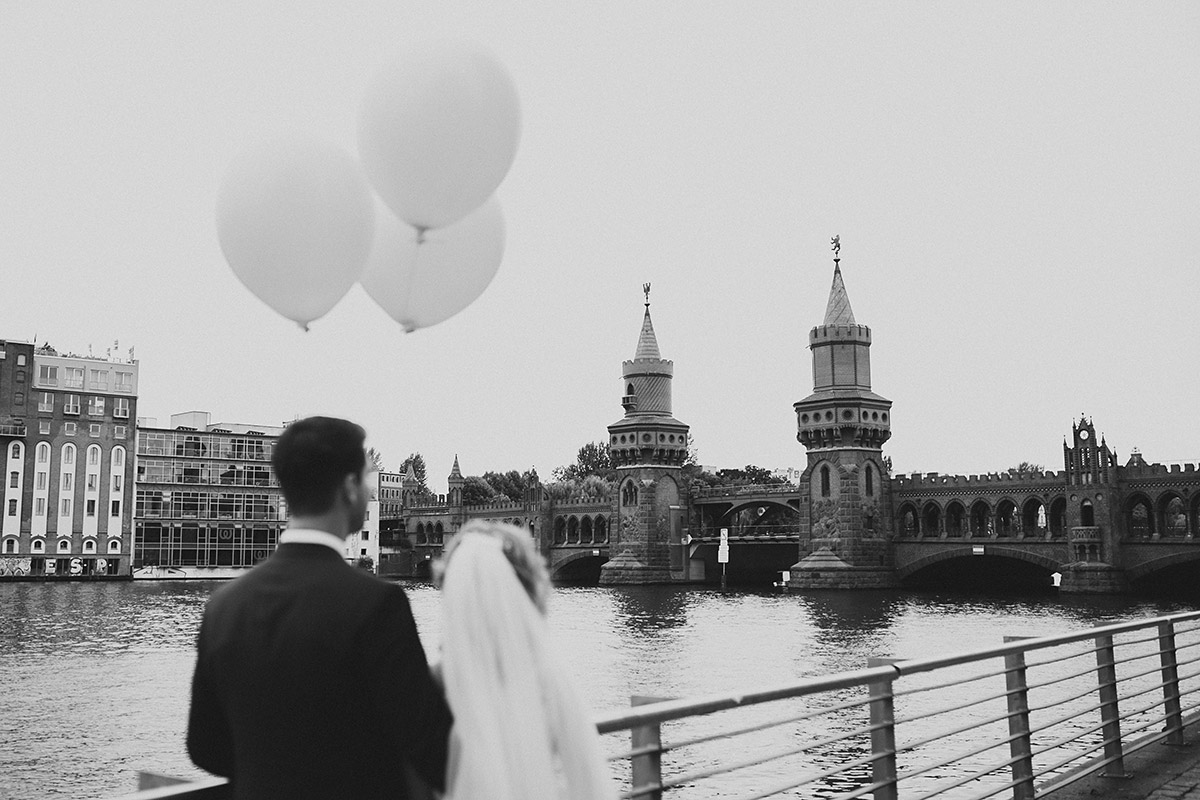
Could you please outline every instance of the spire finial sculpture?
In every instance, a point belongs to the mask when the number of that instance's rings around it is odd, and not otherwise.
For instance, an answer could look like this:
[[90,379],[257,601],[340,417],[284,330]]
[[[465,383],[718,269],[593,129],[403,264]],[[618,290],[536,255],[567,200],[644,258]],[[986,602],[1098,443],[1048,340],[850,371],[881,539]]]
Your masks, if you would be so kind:
[[835,256],[834,260],[836,265],[840,260],[840,235],[835,235],[831,240],[832,249]]
[[643,290],[645,297],[645,305],[648,309],[649,305],[649,297],[651,285],[649,282],[643,284]]

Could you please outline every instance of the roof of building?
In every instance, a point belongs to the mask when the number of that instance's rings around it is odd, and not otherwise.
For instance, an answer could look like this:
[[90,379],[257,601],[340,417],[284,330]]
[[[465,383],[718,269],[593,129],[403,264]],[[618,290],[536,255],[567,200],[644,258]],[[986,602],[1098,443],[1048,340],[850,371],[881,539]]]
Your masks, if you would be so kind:
[[835,262],[834,276],[823,325],[852,325],[856,324],[839,265]]

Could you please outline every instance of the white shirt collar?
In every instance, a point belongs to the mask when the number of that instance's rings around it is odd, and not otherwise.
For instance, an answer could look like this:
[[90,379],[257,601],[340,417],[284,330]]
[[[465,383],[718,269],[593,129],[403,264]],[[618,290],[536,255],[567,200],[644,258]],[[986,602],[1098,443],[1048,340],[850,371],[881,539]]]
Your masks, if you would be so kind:
[[289,528],[282,533],[279,540],[280,545],[293,543],[300,544],[315,544],[324,545],[336,551],[340,557],[345,557],[345,544],[344,540],[328,532],[313,529]]

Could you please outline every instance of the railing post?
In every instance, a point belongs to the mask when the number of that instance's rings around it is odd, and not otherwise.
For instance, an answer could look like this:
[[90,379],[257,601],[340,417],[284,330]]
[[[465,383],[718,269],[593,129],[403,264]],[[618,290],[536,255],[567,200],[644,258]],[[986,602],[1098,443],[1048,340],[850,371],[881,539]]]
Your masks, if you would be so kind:
[[[634,751],[644,749],[649,751],[642,754],[636,754],[631,757],[631,774],[633,797],[651,800],[661,800],[662,795],[661,752],[661,723],[652,723],[631,728],[631,746]],[[667,698],[635,695],[630,698],[633,707],[662,701]],[[638,793],[639,787],[652,787],[645,791]]]
[[[876,787],[873,793],[874,800],[897,800],[898,795],[893,690],[894,676],[870,681],[869,686],[869,707],[871,734],[872,764],[872,782]],[[869,658],[868,667],[875,667],[894,664],[895,659],[879,658]]]
[[1168,619],[1159,623],[1159,641],[1164,701],[1166,744],[1178,746],[1184,744],[1177,660],[1177,654],[1173,622]]
[[1113,638],[1109,633],[1095,638],[1101,716],[1105,757],[1109,764],[1101,774],[1106,777],[1127,777],[1123,763],[1123,747],[1121,738],[1117,683]]
[[[1032,756],[1031,735],[1025,655],[1023,651],[1005,655],[1005,666],[1012,780],[1014,800],[1033,800],[1035,796]],[[1029,638],[1005,636],[1006,643]]]

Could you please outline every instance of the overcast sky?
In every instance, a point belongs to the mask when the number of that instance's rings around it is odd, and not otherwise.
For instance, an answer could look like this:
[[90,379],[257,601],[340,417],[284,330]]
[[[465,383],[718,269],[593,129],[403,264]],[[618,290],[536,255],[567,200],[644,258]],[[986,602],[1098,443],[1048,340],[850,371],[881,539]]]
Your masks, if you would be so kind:
[[[160,419],[193,408],[212,412],[214,421],[276,424],[299,415],[330,413],[361,421],[389,467],[420,451],[438,492],[457,452],[465,474],[534,467],[545,477],[622,416],[620,362],[633,356],[642,318],[642,282],[653,283],[651,309],[663,356],[675,362],[674,413],[691,428],[703,464],[804,467],[792,404],[812,391],[808,330],[821,322],[833,272],[829,238],[840,233],[845,281],[858,322],[873,328],[873,390],[893,401],[893,437],[885,448],[899,472],[973,473],[1002,470],[1026,459],[1062,469],[1061,441],[1081,412],[1092,417],[1124,462],[1134,446],[1153,461],[1200,461],[1200,277],[1200,5],[1193,2],[810,3],[806,2],[384,2],[0,2],[0,338],[49,342],[63,352],[135,347],[140,366],[139,414]],[[516,161],[498,193],[507,219],[508,250],[495,281],[475,305],[439,326],[406,335],[357,287],[305,334],[240,285],[217,246],[214,210],[221,176],[236,153],[280,131],[297,130],[328,139],[354,154],[357,107],[370,76],[408,47],[448,37],[474,39],[489,47],[510,70],[520,93],[524,125]]]

